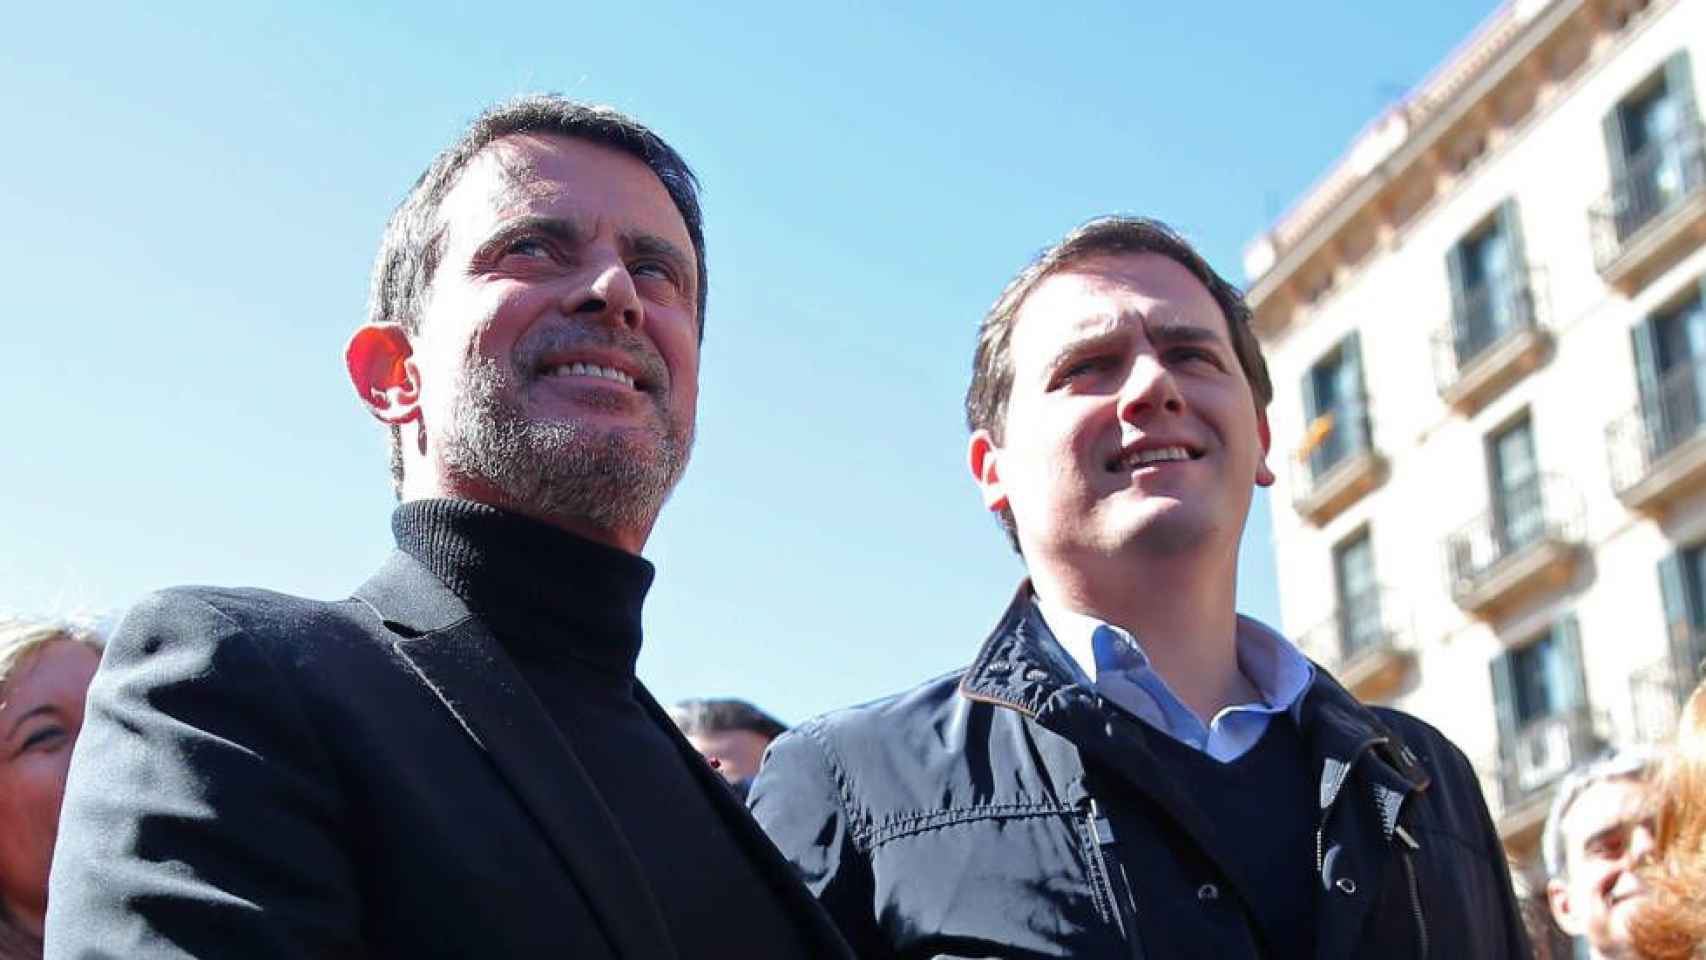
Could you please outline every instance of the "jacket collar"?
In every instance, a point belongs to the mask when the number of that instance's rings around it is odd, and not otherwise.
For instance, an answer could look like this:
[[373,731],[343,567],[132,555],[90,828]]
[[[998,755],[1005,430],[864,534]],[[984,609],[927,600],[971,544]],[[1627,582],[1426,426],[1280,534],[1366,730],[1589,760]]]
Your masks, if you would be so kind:
[[[1052,710],[1094,702],[1094,694],[1080,683],[1079,673],[1058,642],[1043,642],[1049,630],[1036,612],[1029,580],[1021,583],[1010,604],[960,680],[961,695],[1012,709],[1034,720],[1044,720]],[[1401,795],[1427,788],[1429,778],[1408,748],[1383,724],[1373,711],[1353,697],[1317,663],[1314,679],[1295,715],[1323,769],[1321,807],[1327,808],[1353,768],[1369,757],[1375,761],[1368,773],[1376,783]],[[1388,835],[1396,821],[1397,806],[1393,803],[1386,827]]]
[[[491,762],[541,828],[595,911],[617,956],[667,959],[676,956],[656,901],[636,857],[573,750],[497,640],[453,592],[411,555],[398,550],[355,595],[395,634],[392,645],[403,661],[426,685]],[[691,745],[641,684],[634,687],[641,707],[677,747],[710,802],[790,914],[801,919],[820,949],[815,955],[851,958],[852,954],[830,920],[734,794]]]
[[486,755],[549,840],[588,902],[618,957],[676,957],[658,907],[636,857],[582,765],[520,673],[487,629],[448,588],[411,556],[399,551],[355,594],[393,631],[392,646]]

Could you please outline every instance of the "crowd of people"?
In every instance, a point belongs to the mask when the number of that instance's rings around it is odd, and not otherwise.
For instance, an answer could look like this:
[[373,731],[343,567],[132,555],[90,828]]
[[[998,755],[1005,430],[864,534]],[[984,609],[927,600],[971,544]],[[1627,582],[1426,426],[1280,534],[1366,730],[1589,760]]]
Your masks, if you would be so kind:
[[[1435,728],[1400,711],[1362,704],[1275,630],[1234,611],[1238,543],[1255,487],[1269,484],[1268,371],[1243,298],[1178,232],[1145,217],[1096,217],[1048,247],[1010,281],[979,325],[965,405],[969,478],[1028,573],[993,623],[965,625],[965,670],[790,728],[739,700],[658,705],[635,674],[643,603],[656,572],[641,551],[693,448],[707,272],[706,238],[692,169],[657,133],[617,110],[539,95],[491,107],[430,163],[386,226],[367,315],[344,354],[355,394],[390,434],[396,552],[345,600],[327,603],[249,588],[171,588],[142,599],[107,642],[77,626],[9,621],[0,631],[0,958],[351,957],[1529,957],[1532,949],[1503,848],[1469,761]],[[1604,957],[1696,957],[1706,937],[1706,693],[1694,693],[1668,755],[1607,758],[1561,784],[1543,836],[1555,922]]]

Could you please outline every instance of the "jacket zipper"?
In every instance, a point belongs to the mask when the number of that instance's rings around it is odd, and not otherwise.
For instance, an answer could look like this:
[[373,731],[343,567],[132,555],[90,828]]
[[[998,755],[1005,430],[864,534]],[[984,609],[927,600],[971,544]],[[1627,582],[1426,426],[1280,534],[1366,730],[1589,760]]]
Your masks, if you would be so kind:
[[1354,766],[1367,751],[1376,744],[1384,742],[1386,738],[1374,738],[1362,743],[1340,770],[1337,777],[1329,784],[1327,794],[1322,803],[1322,810],[1316,834],[1316,867],[1318,878],[1324,873],[1324,833],[1337,799],[1344,786],[1349,780]]
[[[1085,815],[1093,855],[1092,869],[1097,875],[1096,880],[1106,895],[1119,935],[1129,945],[1131,956],[1136,960],[1142,960],[1143,954],[1136,927],[1136,909],[1131,897],[1131,886],[1123,863],[1115,852],[1111,858],[1114,865],[1118,867],[1123,884],[1116,884],[1110,863],[1109,851],[1118,845],[1110,821],[1103,814],[1097,800],[1088,797]],[[1126,895],[1121,897],[1118,888],[1123,885]]]
[[1404,847],[1401,854],[1409,886],[1410,900],[1417,931],[1420,949],[1420,956],[1424,958],[1428,956],[1430,938],[1420,899],[1418,880],[1412,855],[1420,849],[1419,843],[1401,826],[1396,826],[1394,832]]

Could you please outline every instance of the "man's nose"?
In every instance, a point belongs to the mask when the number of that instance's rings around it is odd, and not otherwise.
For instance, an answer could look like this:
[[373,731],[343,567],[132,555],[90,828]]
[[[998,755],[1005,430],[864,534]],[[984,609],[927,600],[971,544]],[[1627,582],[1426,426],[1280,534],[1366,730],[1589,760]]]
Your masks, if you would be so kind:
[[579,285],[567,295],[563,308],[565,313],[573,315],[607,317],[609,321],[636,331],[644,325],[644,308],[631,275],[623,263],[613,262],[600,267],[583,286]]
[[1120,393],[1118,414],[1122,421],[1135,423],[1142,419],[1160,413],[1179,414],[1185,411],[1184,401],[1172,372],[1155,356],[1143,353],[1135,359]]
[[1632,828],[1628,844],[1627,856],[1631,863],[1641,863],[1651,859],[1655,852],[1656,844],[1655,830],[1653,825],[1643,823]]

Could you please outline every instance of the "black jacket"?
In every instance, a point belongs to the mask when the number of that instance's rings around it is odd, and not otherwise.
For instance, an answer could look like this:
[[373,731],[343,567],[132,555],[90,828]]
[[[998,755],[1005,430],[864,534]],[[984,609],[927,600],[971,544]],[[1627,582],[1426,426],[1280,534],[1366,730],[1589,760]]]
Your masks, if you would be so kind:
[[[564,738],[488,629],[419,562],[399,551],[352,599],[331,604],[251,590],[178,589],[156,594],[131,611],[105,655],[74,757],[51,878],[46,953],[49,958],[567,957],[655,959],[676,956],[642,869]],[[730,792],[641,689],[646,709],[674,737],[722,820],[823,958],[851,956],[829,922]]]
[[[750,797],[754,813],[864,957],[1233,957],[1266,955],[1245,900],[1262,892],[1238,890],[1200,842],[1215,828],[1155,763],[1146,740],[1157,733],[1085,689],[1023,589],[969,668],[899,695],[808,722],[773,744]],[[1366,708],[1320,670],[1300,709],[1300,723],[1320,784],[1314,867],[1318,957],[1526,958],[1528,954],[1504,855],[1469,763],[1437,730],[1400,712]]]

